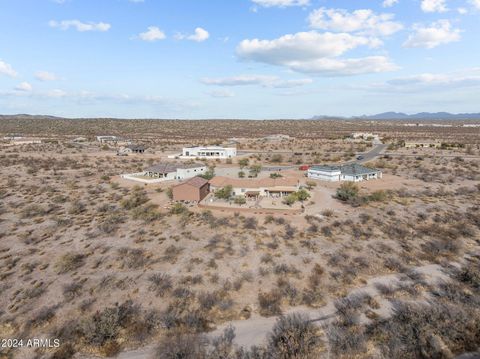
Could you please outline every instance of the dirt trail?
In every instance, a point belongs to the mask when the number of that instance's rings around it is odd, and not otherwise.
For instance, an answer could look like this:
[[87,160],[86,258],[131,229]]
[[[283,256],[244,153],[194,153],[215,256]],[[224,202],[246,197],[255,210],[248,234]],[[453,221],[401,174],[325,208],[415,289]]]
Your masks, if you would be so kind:
[[[225,323],[217,327],[217,329],[206,335],[211,338],[218,336],[229,326],[234,327],[236,335],[235,340],[236,344],[247,348],[253,345],[259,345],[265,343],[268,334],[275,324],[277,317],[262,317],[256,314],[247,320],[238,320]],[[361,293],[366,293],[372,296],[378,296],[377,300],[381,307],[375,312],[384,317],[388,317],[391,312],[391,305],[389,300],[380,296],[376,286],[378,284],[387,284],[396,287],[400,282],[401,274],[392,274],[372,278],[368,280],[365,286],[351,290],[349,295]],[[302,306],[298,306],[285,311],[284,314],[303,313],[307,315],[312,321],[318,325],[322,325],[334,319],[336,314],[336,310],[334,304],[334,298],[326,303],[322,308],[314,309]],[[442,270],[440,266],[435,264],[424,265],[413,269],[417,272],[424,275],[425,279],[428,283],[434,283],[441,280],[445,280],[449,277]],[[135,350],[123,352],[116,357],[120,359],[152,359],[154,352],[154,346],[150,345]],[[77,355],[75,358],[80,359],[93,359],[93,356],[81,356]]]

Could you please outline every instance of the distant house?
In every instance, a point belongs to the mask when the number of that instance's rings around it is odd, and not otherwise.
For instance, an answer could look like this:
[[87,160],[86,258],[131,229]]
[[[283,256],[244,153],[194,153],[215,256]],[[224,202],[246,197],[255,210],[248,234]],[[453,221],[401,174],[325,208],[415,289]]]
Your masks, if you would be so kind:
[[78,137],[74,139],[73,138],[73,142],[77,143],[86,142],[88,141],[88,139],[84,137]]
[[220,159],[229,158],[235,157],[237,153],[236,147],[231,147],[209,146],[198,146],[194,147],[187,147],[183,148],[181,158],[216,158]]
[[144,176],[149,177],[153,179],[174,180],[178,180],[185,179],[197,176],[202,174],[206,172],[207,168],[204,164],[200,163],[193,163],[189,164],[183,163],[169,163],[165,162],[154,165],[144,170]]
[[200,177],[193,177],[179,184],[172,187],[172,195],[174,201],[186,201],[199,202],[208,195],[209,191],[209,181]]
[[287,140],[291,138],[289,135],[279,134],[273,134],[271,135],[266,136],[262,139],[269,141],[276,141]]
[[439,141],[405,141],[404,146],[406,148],[440,148],[441,146],[441,142]]
[[282,197],[299,190],[299,180],[292,178],[282,178],[242,179],[238,179],[220,176],[216,176],[210,180],[210,189],[213,191],[228,186],[232,186],[232,193],[234,196],[257,197]]
[[145,147],[141,145],[129,145],[122,147],[118,150],[117,154],[119,155],[138,154],[143,154],[145,151]]
[[117,136],[108,136],[103,135],[99,136],[96,136],[96,140],[101,143],[103,144],[110,143],[117,143],[119,139]]
[[356,163],[352,164],[349,164],[338,166],[321,165],[317,166],[313,166],[308,169],[307,174],[308,178],[332,182],[339,181],[350,181],[357,182],[374,179],[382,178],[382,172],[379,170],[366,167]]

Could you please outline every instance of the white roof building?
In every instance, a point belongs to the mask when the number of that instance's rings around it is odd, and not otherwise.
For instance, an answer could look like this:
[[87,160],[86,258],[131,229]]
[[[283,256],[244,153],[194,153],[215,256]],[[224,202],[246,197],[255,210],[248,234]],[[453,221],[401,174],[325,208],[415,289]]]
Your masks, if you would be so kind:
[[370,168],[354,163],[340,166],[331,166],[327,165],[317,166],[313,166],[309,168],[307,174],[308,178],[332,182],[339,181],[349,181],[358,182],[366,180],[377,179],[382,178],[382,172],[379,170]]
[[195,147],[187,147],[183,148],[182,154],[181,158],[216,158],[220,159],[231,158],[236,157],[237,153],[236,147],[231,147],[209,146],[197,146]]

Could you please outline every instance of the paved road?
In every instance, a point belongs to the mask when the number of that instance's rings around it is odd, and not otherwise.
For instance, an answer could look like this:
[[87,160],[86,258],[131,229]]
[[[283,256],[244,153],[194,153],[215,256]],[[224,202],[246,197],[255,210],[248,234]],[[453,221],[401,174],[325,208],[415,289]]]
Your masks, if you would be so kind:
[[362,160],[358,160],[352,161],[360,164],[368,162],[376,158],[377,157],[382,154],[382,152],[389,146],[386,144],[377,144],[373,149],[366,153],[362,154],[363,158]]

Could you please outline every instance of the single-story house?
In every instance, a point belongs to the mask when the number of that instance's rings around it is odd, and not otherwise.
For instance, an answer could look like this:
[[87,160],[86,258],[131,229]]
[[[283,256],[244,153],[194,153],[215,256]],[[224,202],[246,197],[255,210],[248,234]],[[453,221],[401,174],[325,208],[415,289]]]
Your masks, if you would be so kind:
[[209,181],[211,191],[215,191],[227,186],[232,186],[232,195],[236,196],[255,197],[283,197],[299,190],[299,180],[292,178],[273,178],[251,179],[238,179],[220,176],[216,176]]
[[382,178],[382,172],[379,170],[366,167],[356,163],[349,164],[338,166],[323,165],[313,166],[308,169],[307,174],[308,178],[316,179],[333,182],[338,181],[350,181],[357,182],[374,179]]
[[172,187],[172,195],[174,201],[190,201],[199,202],[208,195],[209,191],[209,183],[206,179],[199,177],[194,177]]
[[182,158],[207,158],[222,159],[235,157],[237,153],[236,147],[231,147],[209,146],[198,146],[194,147],[187,147],[183,148],[182,153]]
[[202,174],[207,171],[207,167],[202,163],[170,163],[167,162],[154,165],[144,170],[144,176],[149,177],[153,179],[174,180],[178,180],[185,179],[197,176]]
[[106,135],[102,135],[100,136],[96,136],[96,140],[101,143],[118,143],[116,142],[120,139],[116,136]]
[[141,145],[129,145],[122,147],[118,150],[117,154],[120,155],[126,155],[134,153],[137,154],[141,154],[145,152],[145,147]]

